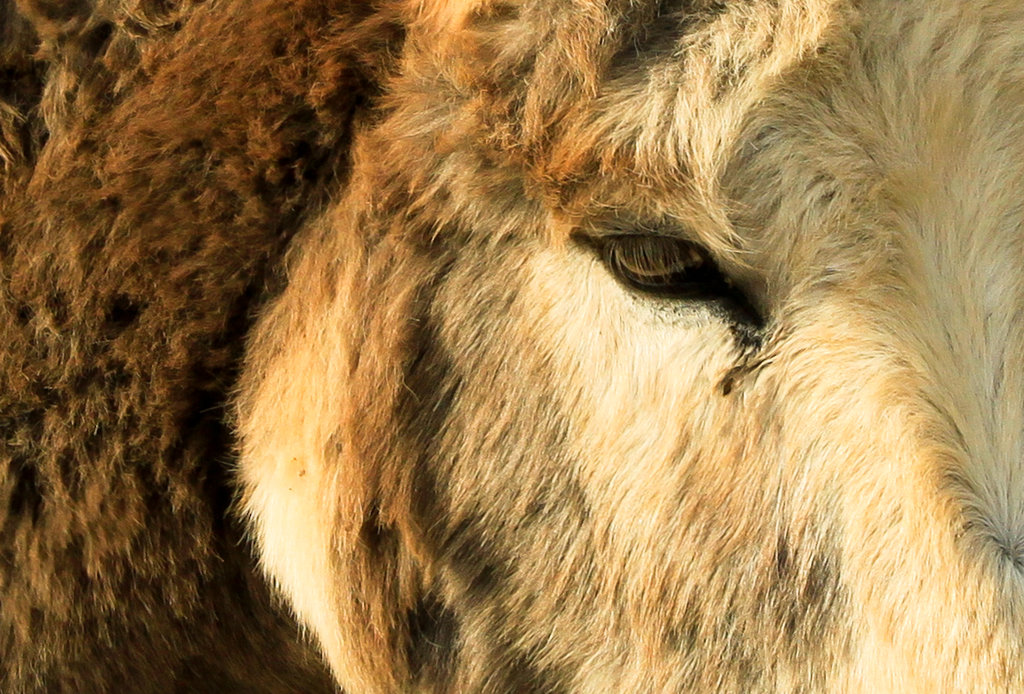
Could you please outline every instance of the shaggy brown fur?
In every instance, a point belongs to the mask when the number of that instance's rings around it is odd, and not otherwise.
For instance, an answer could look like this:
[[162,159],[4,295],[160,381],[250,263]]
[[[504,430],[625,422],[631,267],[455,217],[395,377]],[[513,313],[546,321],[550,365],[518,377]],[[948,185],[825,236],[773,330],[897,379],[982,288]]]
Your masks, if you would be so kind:
[[11,694],[34,692],[330,692],[335,688],[287,615],[274,605],[254,566],[238,523],[230,518],[232,447],[225,408],[254,304],[275,283],[272,266],[303,219],[315,214],[347,175],[351,116],[380,65],[373,50],[401,38],[384,18],[365,19],[345,2],[247,2],[210,4],[30,2],[0,5],[3,34],[0,146],[4,194],[0,206],[0,551],[0,691]]
[[[246,541],[346,692],[1024,691],[1024,486],[1019,463],[1024,457],[1024,206],[1024,11],[1017,0],[746,0],[474,0],[133,3],[3,4],[0,242],[0,611],[1,691],[330,691],[325,675],[253,570]],[[699,249],[722,279],[674,295],[637,288],[601,249],[624,235]]]

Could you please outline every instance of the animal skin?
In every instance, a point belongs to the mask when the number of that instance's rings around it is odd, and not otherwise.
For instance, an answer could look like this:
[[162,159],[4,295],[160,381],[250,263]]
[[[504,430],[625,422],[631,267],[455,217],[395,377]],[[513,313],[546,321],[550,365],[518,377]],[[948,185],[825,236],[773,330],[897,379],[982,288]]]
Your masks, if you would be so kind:
[[86,0],[0,0],[0,693],[363,693],[962,692],[1024,691],[1024,34],[1024,4],[1014,0]]

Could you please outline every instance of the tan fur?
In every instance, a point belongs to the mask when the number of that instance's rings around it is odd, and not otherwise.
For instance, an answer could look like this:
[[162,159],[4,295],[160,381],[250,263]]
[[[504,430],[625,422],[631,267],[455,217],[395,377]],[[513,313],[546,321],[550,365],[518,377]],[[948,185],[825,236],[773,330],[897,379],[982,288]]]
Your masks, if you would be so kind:
[[[244,505],[268,571],[318,638],[339,682],[352,691],[1000,691],[1022,689],[1024,530],[1022,340],[1022,136],[1024,15],[1017,2],[884,2],[606,3],[579,1],[414,5],[402,56],[378,115],[360,124],[351,186],[295,243],[288,288],[263,316],[251,341],[239,400]],[[743,346],[720,316],[629,293],[572,235],[625,224],[667,230],[704,243],[768,319],[760,345]]]

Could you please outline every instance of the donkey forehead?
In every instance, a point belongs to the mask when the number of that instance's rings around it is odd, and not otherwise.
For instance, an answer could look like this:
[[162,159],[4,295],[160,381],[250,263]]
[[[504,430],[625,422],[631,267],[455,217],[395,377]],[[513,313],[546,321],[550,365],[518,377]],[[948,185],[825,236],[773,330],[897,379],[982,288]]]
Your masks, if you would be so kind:
[[[545,225],[568,231],[597,219],[620,215],[645,222],[667,219],[717,249],[744,253],[768,243],[777,254],[808,238],[816,244],[829,235],[858,234],[876,248],[900,214],[930,206],[929,200],[955,194],[980,200],[995,197],[1018,167],[1002,167],[998,178],[964,172],[993,151],[1017,152],[1020,148],[1012,113],[1017,101],[1008,92],[1021,46],[1006,29],[1024,28],[1024,14],[1005,3],[955,6],[938,12],[911,4],[895,10],[889,3],[849,3],[836,0],[725,2],[451,2],[423,5],[412,27],[398,94],[415,97],[398,115],[390,136],[419,137],[432,156],[421,159],[436,187],[445,188],[438,157],[473,152],[450,170],[485,169],[507,205],[510,180],[523,197],[552,213]],[[963,136],[987,114],[1002,114],[989,137]],[[463,186],[466,196],[481,200],[479,188]],[[451,185],[445,192],[458,200],[461,186]]]
[[[736,146],[752,108],[764,101],[781,80],[831,39],[834,27],[849,24],[843,4],[832,0],[813,2],[576,2],[549,3],[441,3],[426,7],[410,34],[401,94],[428,94],[445,108],[428,109],[433,120],[432,145],[456,143],[486,152],[493,161],[515,168],[536,192],[555,205],[577,211],[583,200],[602,205],[657,206],[669,197],[675,205],[700,207],[714,191],[723,166]],[[407,113],[425,114],[422,99]]]

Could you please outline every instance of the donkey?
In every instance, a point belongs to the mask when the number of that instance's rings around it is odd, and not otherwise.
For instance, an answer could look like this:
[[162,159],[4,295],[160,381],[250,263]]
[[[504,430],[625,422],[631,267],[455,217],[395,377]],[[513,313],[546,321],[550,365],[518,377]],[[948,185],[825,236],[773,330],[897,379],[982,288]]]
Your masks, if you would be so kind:
[[0,112],[0,644],[2,692],[535,692],[847,692],[1024,691],[1024,322],[1024,35],[1024,6],[1012,0],[462,0],[225,0],[213,3],[20,1],[2,6],[4,80]]

